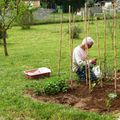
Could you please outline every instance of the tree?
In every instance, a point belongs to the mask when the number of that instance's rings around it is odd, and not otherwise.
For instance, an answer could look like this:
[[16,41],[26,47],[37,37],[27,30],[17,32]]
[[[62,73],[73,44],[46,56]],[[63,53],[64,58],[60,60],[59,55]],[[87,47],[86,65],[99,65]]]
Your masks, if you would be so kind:
[[95,4],[96,0],[86,0],[86,3],[88,7],[90,7],[94,6],[94,2]]
[[33,6],[32,8],[31,4],[26,4],[23,2],[21,2],[19,6],[19,8],[17,17],[17,21],[18,25],[19,25],[23,28],[21,29],[30,29],[30,25],[32,24],[33,16],[32,17]]
[[4,51],[5,56],[8,56],[7,44],[6,40],[7,30],[11,28],[13,24],[17,17],[18,13],[18,7],[20,3],[20,0],[0,0],[0,20],[1,28],[0,28],[2,32],[3,41]]
[[[47,0],[47,3],[52,3],[53,5],[53,3],[57,5],[61,5],[63,8],[64,12],[68,12],[69,6],[70,5],[71,5],[74,11],[75,11],[80,8],[84,6],[85,0]],[[46,0],[41,0],[41,2],[46,2]]]
[[120,7],[120,0],[116,0],[117,6]]

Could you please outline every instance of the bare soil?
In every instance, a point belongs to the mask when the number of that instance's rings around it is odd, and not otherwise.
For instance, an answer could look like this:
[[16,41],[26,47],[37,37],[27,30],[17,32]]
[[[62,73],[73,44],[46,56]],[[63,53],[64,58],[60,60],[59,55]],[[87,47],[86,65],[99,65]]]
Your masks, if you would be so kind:
[[46,96],[48,95],[39,95],[39,96],[35,94],[32,90],[28,90],[27,93],[28,94],[33,98],[34,98],[40,101],[52,103],[55,103],[67,105],[82,109],[82,110],[96,112],[102,113],[106,112],[119,112],[120,110],[120,81],[118,78],[117,83],[117,97],[113,100],[110,108],[109,111],[108,110],[106,106],[106,102],[109,93],[114,92],[115,88],[114,87],[114,81],[111,82],[105,81],[104,80],[103,87],[102,87],[98,84],[94,87],[90,93],[88,86],[84,83],[79,83],[76,81],[73,82],[71,86],[70,82],[68,83],[69,85],[69,90],[67,92],[63,93],[61,93],[54,95]]

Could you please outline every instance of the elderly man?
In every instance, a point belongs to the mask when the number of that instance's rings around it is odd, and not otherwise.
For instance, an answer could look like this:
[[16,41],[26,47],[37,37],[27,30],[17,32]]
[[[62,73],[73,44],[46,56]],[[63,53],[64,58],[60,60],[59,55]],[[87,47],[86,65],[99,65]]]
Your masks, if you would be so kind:
[[85,81],[86,79],[86,68],[87,68],[89,67],[85,67],[89,65],[90,67],[89,66],[90,70],[90,79],[92,80],[96,80],[97,78],[92,70],[93,67],[96,63],[96,59],[91,60],[87,60],[87,49],[90,49],[94,43],[94,41],[91,37],[87,37],[83,39],[82,44],[79,45],[74,49],[73,54],[73,71],[77,73],[78,76],[81,81]]

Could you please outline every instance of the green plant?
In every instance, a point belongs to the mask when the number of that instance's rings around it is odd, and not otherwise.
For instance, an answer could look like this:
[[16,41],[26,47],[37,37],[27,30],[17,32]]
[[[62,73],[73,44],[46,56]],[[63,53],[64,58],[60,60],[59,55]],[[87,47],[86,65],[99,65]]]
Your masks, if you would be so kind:
[[1,22],[0,31],[2,32],[3,44],[4,48],[4,52],[5,56],[8,56],[7,43],[6,36],[7,38],[7,33],[8,29],[9,29],[13,26],[13,22],[14,23],[16,19],[18,14],[17,15],[17,11],[16,7],[20,5],[20,1],[15,3],[13,0],[5,1],[7,0],[0,0],[0,24]]
[[109,93],[106,100],[106,106],[108,111],[110,111],[110,109],[112,105],[113,101],[117,96],[117,94],[115,93]]
[[65,80],[59,80],[58,83],[57,83],[60,89],[60,91],[65,92],[67,92],[68,86]]
[[22,16],[21,19],[20,23],[21,21],[21,25],[22,29],[30,29],[30,13],[27,9]]
[[33,18],[32,11],[32,9],[33,11],[32,6],[29,6],[25,4],[22,2],[21,3],[19,9],[19,14],[17,18],[17,22],[22,28],[23,29],[30,29],[30,25],[32,24]]
[[60,92],[60,87],[55,83],[50,82],[49,84],[48,82],[48,84],[44,86],[44,90],[45,94],[55,94],[59,92]]
[[[71,26],[71,32],[70,30],[71,34],[71,39],[79,38],[79,34],[83,31],[77,26]],[[66,32],[69,33],[69,31]]]
[[56,94],[60,92],[67,92],[68,86],[65,80],[60,80],[56,81],[51,81],[41,85],[42,84],[37,84],[29,86],[25,86],[28,87],[26,88],[33,89],[35,94],[38,95],[47,94],[48,95],[52,95]]
[[54,82],[50,82],[45,85],[44,88],[44,93],[49,95],[50,94],[56,94],[60,92],[66,92],[68,88],[68,86],[65,80],[61,80]]

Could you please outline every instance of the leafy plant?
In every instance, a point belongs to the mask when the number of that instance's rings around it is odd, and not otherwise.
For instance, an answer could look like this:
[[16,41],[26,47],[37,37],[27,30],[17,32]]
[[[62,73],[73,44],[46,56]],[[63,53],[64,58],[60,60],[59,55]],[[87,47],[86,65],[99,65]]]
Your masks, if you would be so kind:
[[44,89],[44,93],[50,95],[51,94],[55,94],[61,92],[66,92],[68,88],[68,86],[65,80],[61,80],[54,82],[50,82],[45,85],[43,89]]
[[35,93],[38,95],[44,94],[51,95],[58,94],[56,93],[63,92],[67,92],[68,86],[65,80],[60,80],[56,81],[52,81],[48,83],[45,84],[42,88],[42,90],[40,86],[39,88],[39,85],[35,87]]
[[109,112],[112,105],[113,101],[117,96],[117,94],[115,93],[109,93],[107,97],[106,104],[107,109]]
[[[71,31],[71,37],[72,39],[79,38],[79,34],[83,31],[78,27],[76,26],[72,26],[71,29],[70,33]],[[66,32],[69,33],[69,32],[70,31]]]
[[55,83],[51,83],[53,82],[49,83],[45,86],[44,85],[44,90],[45,94],[55,94],[59,92],[60,92],[60,87]]
[[18,24],[23,28],[21,29],[30,29],[31,22],[32,20],[31,21],[32,17],[32,8],[31,7],[27,7],[29,6],[27,5],[22,2],[21,3],[21,4],[19,8],[19,14],[17,20]]
[[15,2],[12,0],[7,1],[5,0],[0,0],[0,22],[1,24],[0,28],[2,35],[3,40],[4,52],[5,56],[8,56],[7,43],[6,36],[7,38],[7,34],[8,28],[9,30],[12,26],[17,17],[18,14],[17,13],[18,10],[17,10],[16,6],[19,6],[20,4],[20,0],[18,3],[17,1]]

